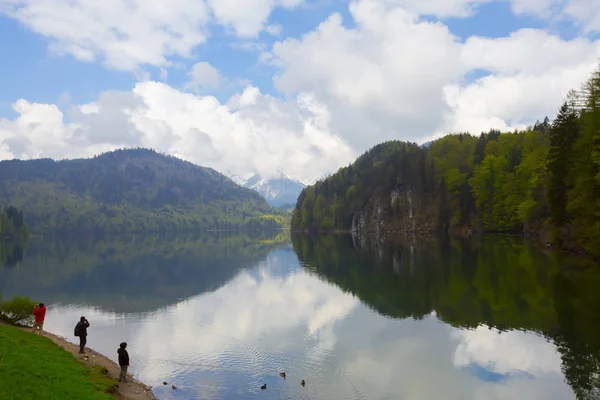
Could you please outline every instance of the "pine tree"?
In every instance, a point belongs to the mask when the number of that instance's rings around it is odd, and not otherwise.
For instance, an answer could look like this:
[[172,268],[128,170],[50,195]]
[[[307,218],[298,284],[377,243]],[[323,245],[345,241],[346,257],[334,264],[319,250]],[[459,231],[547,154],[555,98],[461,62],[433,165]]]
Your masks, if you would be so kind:
[[[587,112],[584,119],[584,128],[592,138],[593,146],[591,150],[592,162],[594,163],[596,172],[594,178],[596,182],[596,186],[600,185],[600,68],[592,76],[586,86],[590,89],[587,98]],[[600,200],[597,196],[595,200]],[[600,193],[596,192],[596,196]]]
[[589,152],[589,166],[583,171],[587,171],[588,175],[581,180],[580,188],[585,194],[587,205],[581,215],[582,221],[586,221],[590,228],[586,235],[589,241],[588,248],[596,248],[600,238],[600,204],[600,68],[593,73],[593,75],[584,86],[586,105],[585,110],[582,114],[582,135],[587,146],[581,146],[581,152]]
[[580,129],[578,117],[576,112],[566,101],[561,107],[558,115],[549,131],[550,145],[548,156],[548,171],[550,178],[548,193],[550,208],[550,217],[552,224],[556,227],[562,227],[567,221],[567,198],[569,163],[572,157],[573,145],[578,138]]

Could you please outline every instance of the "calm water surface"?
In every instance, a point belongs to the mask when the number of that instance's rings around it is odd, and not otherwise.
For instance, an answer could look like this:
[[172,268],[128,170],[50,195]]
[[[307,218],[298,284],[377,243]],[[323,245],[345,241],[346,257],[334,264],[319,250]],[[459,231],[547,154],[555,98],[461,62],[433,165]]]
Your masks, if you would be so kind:
[[[159,399],[447,399],[571,399],[597,398],[600,352],[600,277],[597,269],[574,264],[558,256],[542,254],[522,241],[503,237],[467,242],[442,240],[394,241],[376,246],[343,237],[320,238],[248,235],[163,238],[149,236],[88,240],[32,239],[22,258],[16,249],[4,250],[0,276],[0,291],[5,298],[24,294],[49,305],[45,328],[74,342],[73,327],[82,314],[90,320],[88,345],[116,360],[118,343],[128,341],[134,376],[152,386]],[[279,378],[278,371],[286,371],[288,379]],[[264,382],[269,389],[259,390]]]

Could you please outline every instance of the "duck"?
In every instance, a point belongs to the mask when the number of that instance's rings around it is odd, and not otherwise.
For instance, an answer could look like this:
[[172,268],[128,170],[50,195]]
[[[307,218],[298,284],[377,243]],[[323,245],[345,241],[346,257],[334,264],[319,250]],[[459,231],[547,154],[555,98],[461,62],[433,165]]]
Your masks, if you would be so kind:
[[167,385],[168,384],[165,380],[163,383],[163,385]]
[[281,372],[279,373],[280,377],[281,377],[285,379],[286,378],[286,374],[285,372]]
[[172,385],[172,389],[175,390],[178,388],[174,385]]
[[302,386],[305,386],[305,380],[302,380],[301,383]]
[[267,389],[267,385],[265,384],[264,383],[261,387],[261,390],[266,390]]

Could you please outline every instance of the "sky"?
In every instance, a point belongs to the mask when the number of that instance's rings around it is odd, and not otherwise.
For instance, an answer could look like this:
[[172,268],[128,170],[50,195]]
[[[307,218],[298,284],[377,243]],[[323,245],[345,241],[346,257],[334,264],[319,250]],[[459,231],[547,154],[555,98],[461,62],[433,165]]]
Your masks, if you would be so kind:
[[255,172],[269,178],[281,168],[296,179],[307,180],[346,165],[369,148],[385,140],[402,140],[421,143],[448,133],[522,129],[547,116],[553,118],[569,90],[578,88],[598,65],[600,53],[600,1],[580,0],[175,0],[150,2],[141,0],[0,0],[0,159],[51,157],[55,159],[87,157],[117,148],[147,147],[225,172],[248,177]]

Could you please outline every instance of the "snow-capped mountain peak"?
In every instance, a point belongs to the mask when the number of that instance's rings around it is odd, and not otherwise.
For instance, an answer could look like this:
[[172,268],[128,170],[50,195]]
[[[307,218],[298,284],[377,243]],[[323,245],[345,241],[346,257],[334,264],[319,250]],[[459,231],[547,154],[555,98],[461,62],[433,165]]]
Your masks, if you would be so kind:
[[241,186],[245,186],[247,179],[244,178],[238,175],[227,173],[223,174],[228,177],[230,179],[237,184]]
[[279,170],[280,174],[279,178],[268,179],[264,179],[257,175],[251,178],[247,181],[245,186],[254,190],[261,194],[266,199],[268,203],[274,206],[279,206],[295,204],[299,194],[305,186],[305,185],[289,176],[284,172]]
[[275,179],[281,179],[288,180],[301,183],[302,182],[292,177],[286,173],[283,169],[279,168],[277,170],[279,177]]
[[328,171],[327,172],[317,175],[307,180],[303,181],[303,183],[305,186],[309,186],[313,185],[319,181],[323,180],[327,178],[332,175],[332,173]]
[[277,177],[271,178],[263,178],[260,174],[255,174],[248,178],[244,178],[238,175],[227,173],[226,175],[236,183],[241,186],[254,190],[263,196],[269,204],[276,207],[285,206],[292,206],[296,204],[297,198],[301,191],[307,186],[314,184],[319,181],[331,176],[330,172],[323,173],[303,182],[296,179],[285,172],[282,168],[277,168]]

